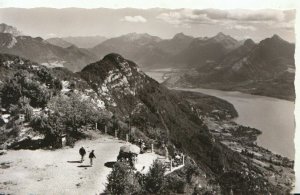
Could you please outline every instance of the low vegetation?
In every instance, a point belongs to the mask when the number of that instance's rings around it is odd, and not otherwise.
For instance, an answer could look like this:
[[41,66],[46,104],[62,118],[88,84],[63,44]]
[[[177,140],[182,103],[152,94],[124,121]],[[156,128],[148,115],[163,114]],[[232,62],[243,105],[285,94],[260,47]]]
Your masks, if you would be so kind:
[[[80,130],[85,129],[89,126],[95,126],[96,122],[100,124],[107,119],[107,113],[98,108],[95,104],[89,101],[84,101],[81,97],[80,92],[71,90],[67,93],[61,93],[62,87],[62,81],[58,78],[48,69],[39,65],[37,69],[26,68],[28,69],[21,68],[17,69],[12,77],[7,78],[1,85],[0,96],[1,107],[10,115],[10,120],[7,125],[0,127],[6,129],[4,137],[17,136],[20,132],[20,124],[29,124],[28,128],[32,128],[36,132],[45,136],[45,138],[39,147],[60,147],[61,142],[59,139],[64,134],[68,136],[68,144],[72,144],[76,140],[84,137]],[[20,121],[21,114],[25,116],[24,121]],[[27,145],[31,143],[26,143]]]
[[183,193],[186,182],[182,179],[176,175],[164,176],[165,171],[165,167],[159,161],[155,161],[150,168],[148,173],[144,175],[138,172],[135,172],[132,167],[127,164],[123,162],[117,162],[114,166],[108,178],[107,188],[106,192],[112,194],[160,194]]

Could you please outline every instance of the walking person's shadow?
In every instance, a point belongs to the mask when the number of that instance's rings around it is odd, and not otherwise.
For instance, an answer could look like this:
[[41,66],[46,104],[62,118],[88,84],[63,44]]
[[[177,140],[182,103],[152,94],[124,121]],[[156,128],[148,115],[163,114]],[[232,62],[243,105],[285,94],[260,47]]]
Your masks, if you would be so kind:
[[79,160],[77,161],[66,161],[69,163],[83,163]]
[[90,165],[80,165],[76,167],[82,168],[93,167]]
[[[82,168],[93,167],[90,165],[79,165],[76,167]],[[84,161],[79,160],[77,161],[66,161],[69,163],[81,163]]]
[[[69,163],[80,163],[80,164],[84,162],[85,161],[77,160],[75,161],[66,161]],[[76,167],[82,168],[93,167],[90,165],[79,165]]]

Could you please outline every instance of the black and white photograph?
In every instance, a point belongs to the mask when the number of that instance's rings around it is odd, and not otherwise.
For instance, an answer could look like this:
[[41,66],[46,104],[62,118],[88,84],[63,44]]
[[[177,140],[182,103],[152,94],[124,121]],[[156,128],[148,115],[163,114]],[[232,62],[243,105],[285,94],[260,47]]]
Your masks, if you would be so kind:
[[296,76],[297,52],[298,5],[296,0],[261,1],[255,0],[236,1],[156,0],[92,0],[88,1],[78,0],[0,0],[0,195],[98,195],[102,194],[123,195],[164,194],[211,195],[268,195],[300,193],[300,166],[297,151],[300,147],[296,130],[298,105],[296,99],[297,80]]

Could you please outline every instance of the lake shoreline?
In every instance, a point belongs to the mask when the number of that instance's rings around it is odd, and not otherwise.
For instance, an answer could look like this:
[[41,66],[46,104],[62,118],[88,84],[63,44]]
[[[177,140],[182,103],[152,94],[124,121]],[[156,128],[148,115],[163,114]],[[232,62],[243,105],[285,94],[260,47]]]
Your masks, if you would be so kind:
[[[197,113],[201,113],[201,119],[211,135],[212,135],[212,142],[218,142],[222,145],[243,158],[243,163],[247,166],[251,166],[257,175],[254,177],[259,177],[261,176],[274,185],[282,188],[282,191],[289,191],[293,186],[295,179],[293,168],[294,166],[294,161],[288,158],[273,152],[258,144],[257,143],[257,138],[262,135],[263,132],[255,128],[239,124],[235,122],[235,117],[236,117],[234,105],[227,101],[218,97],[208,95],[202,92],[197,92],[174,90],[174,92],[178,94],[189,102]],[[241,169],[240,171],[244,175],[248,175],[251,173],[246,169]],[[223,169],[224,172],[228,171],[226,165],[224,164]],[[225,159],[227,154],[224,151]]]
[[[229,102],[234,106],[238,113],[238,117],[232,120],[240,125],[252,127],[261,131],[263,133],[258,136],[257,144],[270,150],[274,153],[294,159],[294,145],[293,141],[295,130],[291,121],[294,117],[291,111],[293,106],[294,106],[294,102],[279,99],[275,98],[256,95],[251,95],[236,91],[222,91],[213,89],[193,88],[181,88],[178,87],[174,88],[169,89],[177,90],[197,92],[217,97]],[[281,116],[281,108],[277,108],[276,105],[280,105],[283,109],[288,106],[291,107],[287,112],[283,112],[285,117],[289,119],[289,121],[283,120]],[[288,144],[288,147],[280,147],[280,139],[282,139],[282,145]],[[265,113],[259,113],[258,116],[256,112],[263,112],[265,107]],[[286,130],[285,125],[287,125],[289,131]],[[282,129],[285,129],[288,133],[283,132]],[[258,104],[255,107],[254,102]],[[269,110],[275,113],[270,112],[268,115]],[[277,132],[273,133],[274,129]],[[270,118],[270,121],[266,120]],[[277,134],[280,136],[276,137]],[[265,124],[260,124],[262,122]],[[275,126],[279,126],[278,128]]]
[[253,96],[257,98],[267,98],[279,100],[283,101],[287,101],[292,103],[296,103],[294,102],[296,101],[288,98],[283,98],[272,96],[263,95],[259,94],[252,93],[248,93],[244,91],[238,90],[227,90],[223,88],[223,89],[214,88],[204,87],[206,86],[196,87],[189,86],[185,87],[168,87],[169,89],[180,90],[189,90],[187,91],[200,89],[209,90],[214,90],[221,91],[225,93],[230,93],[234,94],[236,93],[249,95]]
[[158,82],[165,85],[167,87],[171,89],[174,88],[195,89],[202,89],[217,90],[225,92],[237,92],[251,95],[256,96],[268,98],[272,98],[282,100],[289,101],[295,103],[296,99],[294,96],[290,97],[277,95],[272,95],[272,93],[264,94],[266,93],[259,93],[256,91],[251,91],[251,89],[243,89],[243,86],[239,87],[235,85],[222,85],[221,87],[219,83],[211,84],[204,84],[202,83],[198,85],[200,86],[195,86],[187,84],[183,84],[185,85],[178,87],[177,85],[173,85],[163,83],[168,81],[167,80],[172,78],[172,74],[180,72],[180,69],[164,68],[162,69],[150,69],[145,70],[145,73],[152,78]]

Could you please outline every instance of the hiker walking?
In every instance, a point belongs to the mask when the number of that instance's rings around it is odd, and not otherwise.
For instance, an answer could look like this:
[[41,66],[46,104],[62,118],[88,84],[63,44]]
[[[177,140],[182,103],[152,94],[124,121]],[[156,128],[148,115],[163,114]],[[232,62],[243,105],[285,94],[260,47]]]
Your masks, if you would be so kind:
[[81,147],[79,150],[79,154],[81,155],[81,162],[85,161],[84,160],[84,157],[86,153],[85,149],[83,148],[85,147]]
[[144,153],[145,151],[146,145],[145,147],[145,142],[142,141],[141,148],[141,152]]
[[89,155],[90,160],[90,164],[92,167],[93,163],[93,158],[97,158],[96,157],[94,153],[94,150],[92,150]]

